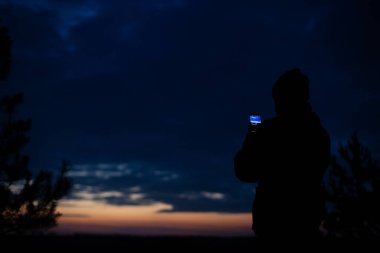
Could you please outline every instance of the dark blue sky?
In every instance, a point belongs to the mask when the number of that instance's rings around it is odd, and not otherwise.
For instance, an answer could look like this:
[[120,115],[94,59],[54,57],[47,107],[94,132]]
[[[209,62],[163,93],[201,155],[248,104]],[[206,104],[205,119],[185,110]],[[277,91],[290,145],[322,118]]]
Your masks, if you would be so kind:
[[[33,118],[32,140],[28,148],[33,169],[56,169],[62,159],[72,160],[75,190],[96,193],[107,191],[120,191],[123,195],[101,197],[106,201],[117,204],[147,204],[159,201],[174,205],[174,211],[249,212],[253,187],[243,185],[234,178],[232,162],[245,134],[250,110],[260,112],[263,119],[275,116],[271,95],[272,85],[281,72],[297,66],[311,78],[311,102],[331,136],[334,150],[338,143],[347,139],[355,129],[359,136],[378,156],[380,152],[380,85],[380,6],[378,1],[360,0],[305,1],[297,0],[242,1],[174,0],[67,0],[0,0],[1,14],[14,42],[12,73],[6,89],[25,92],[25,100],[20,115]],[[142,193],[140,198],[131,198],[130,193]]]

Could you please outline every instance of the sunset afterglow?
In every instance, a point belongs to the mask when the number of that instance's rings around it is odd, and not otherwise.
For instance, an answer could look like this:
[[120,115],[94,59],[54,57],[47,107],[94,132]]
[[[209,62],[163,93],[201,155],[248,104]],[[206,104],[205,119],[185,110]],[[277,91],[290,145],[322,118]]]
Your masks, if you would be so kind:
[[250,214],[223,214],[212,212],[179,212],[175,213],[167,212],[159,212],[162,210],[170,210],[172,206],[162,203],[153,204],[148,206],[121,206],[111,205],[91,200],[64,200],[60,205],[59,211],[64,214],[59,220],[59,225],[54,231],[61,233],[94,233],[117,234],[144,235],[222,235],[234,236],[251,235],[250,224],[251,218]]

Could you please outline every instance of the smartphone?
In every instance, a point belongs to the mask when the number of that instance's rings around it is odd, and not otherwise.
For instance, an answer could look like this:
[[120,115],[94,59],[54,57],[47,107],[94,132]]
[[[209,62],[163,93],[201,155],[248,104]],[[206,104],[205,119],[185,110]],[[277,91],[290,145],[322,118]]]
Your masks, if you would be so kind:
[[261,123],[261,117],[260,115],[251,113],[249,118],[250,120],[250,124],[253,125],[257,125]]

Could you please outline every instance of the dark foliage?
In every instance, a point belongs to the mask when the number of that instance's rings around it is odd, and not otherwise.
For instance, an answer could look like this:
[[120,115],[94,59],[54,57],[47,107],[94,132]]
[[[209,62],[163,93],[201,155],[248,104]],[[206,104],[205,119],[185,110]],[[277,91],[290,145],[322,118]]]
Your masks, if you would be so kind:
[[377,163],[372,157],[371,153],[359,140],[357,135],[353,134],[349,142],[345,145],[341,145],[339,149],[339,157],[333,157],[330,170],[327,176],[326,188],[328,202],[327,203],[327,212],[324,226],[331,236],[361,238],[376,237],[380,237],[380,168]]
[[[21,120],[15,118],[16,110],[23,100],[23,94],[19,93],[14,95],[5,95],[0,100],[0,235],[5,234],[22,234],[40,231],[56,225],[57,219],[60,215],[56,210],[59,199],[68,193],[71,185],[69,179],[65,176],[70,167],[68,161],[63,161],[57,180],[53,180],[52,173],[44,171],[39,172],[36,176],[33,176],[29,167],[29,157],[22,153],[22,149],[28,144],[29,140],[27,133],[31,128],[31,119]],[[10,66],[10,56],[11,42],[6,29],[0,25],[0,81],[4,81],[8,77]]]

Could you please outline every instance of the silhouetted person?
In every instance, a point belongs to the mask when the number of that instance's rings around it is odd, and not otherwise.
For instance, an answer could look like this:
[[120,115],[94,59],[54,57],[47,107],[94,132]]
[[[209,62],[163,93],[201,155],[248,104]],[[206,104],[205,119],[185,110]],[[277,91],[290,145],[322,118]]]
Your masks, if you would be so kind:
[[272,91],[277,117],[264,121],[256,127],[250,127],[241,149],[236,155],[234,160],[235,172],[239,180],[249,183],[256,183],[256,194],[252,209],[253,221],[253,229],[258,239],[285,239],[289,241],[316,238],[319,234],[319,227],[324,207],[324,203],[321,184],[324,173],[330,161],[330,141],[328,133],[321,125],[319,118],[312,108],[309,102],[309,80],[307,76],[301,73],[299,69],[294,69],[285,73],[275,82]]

